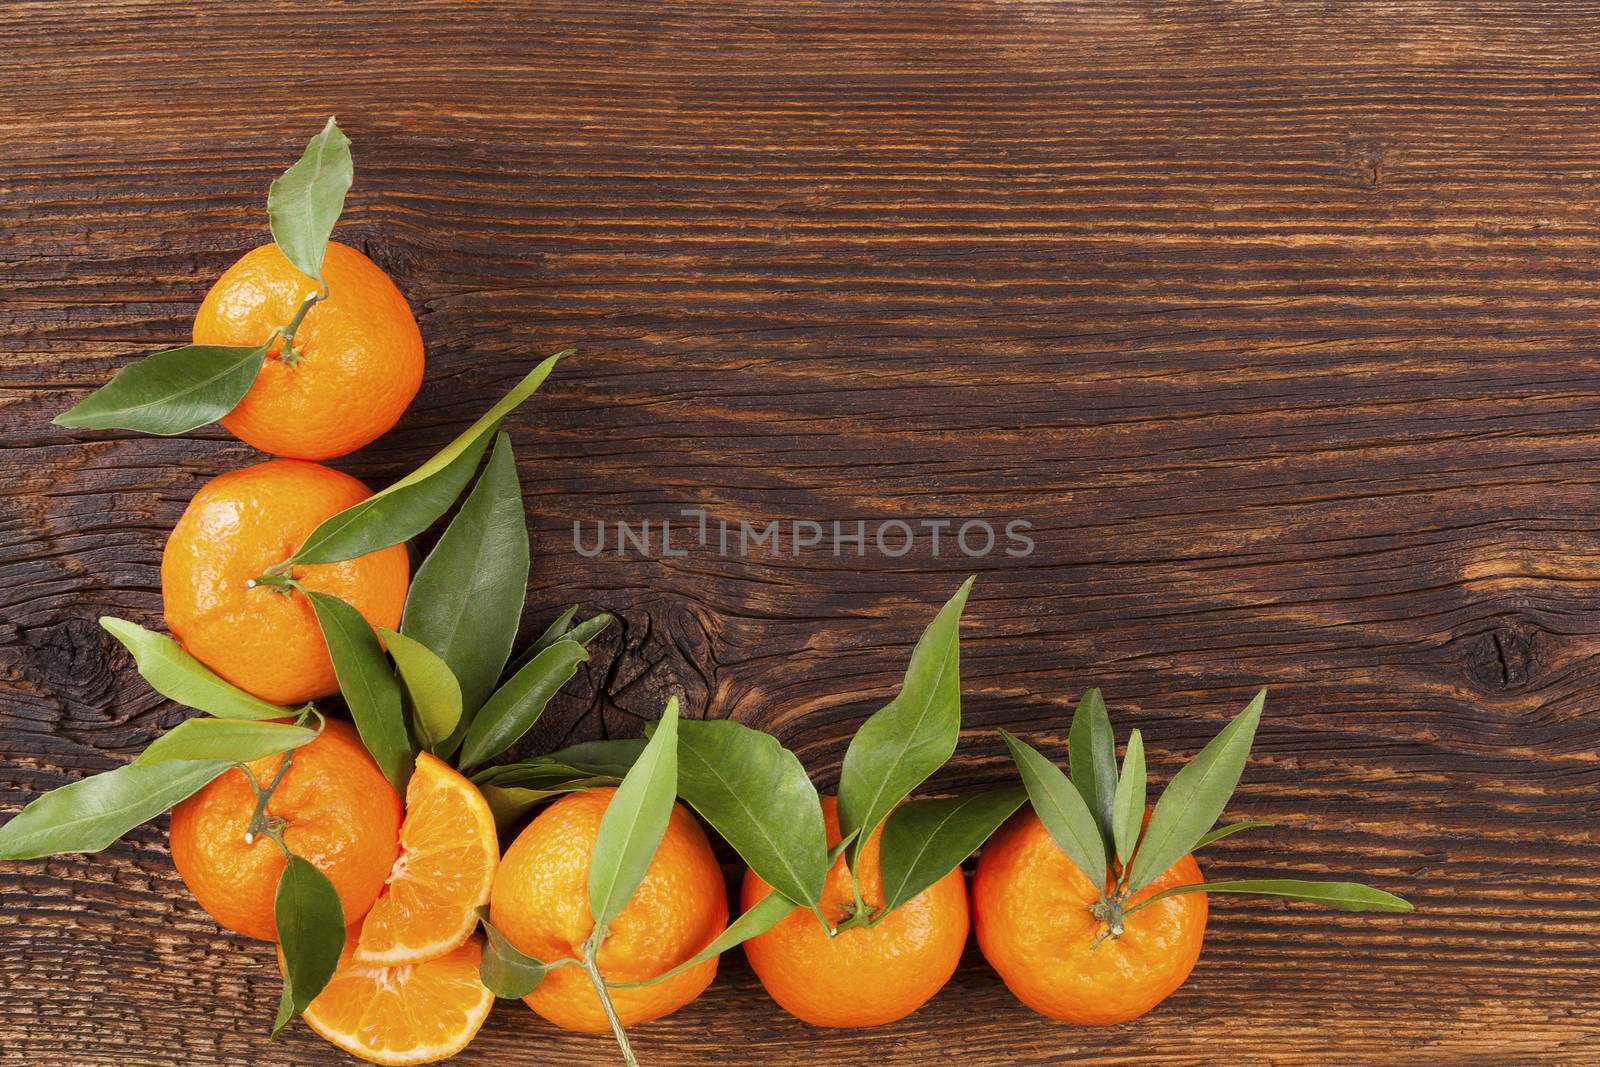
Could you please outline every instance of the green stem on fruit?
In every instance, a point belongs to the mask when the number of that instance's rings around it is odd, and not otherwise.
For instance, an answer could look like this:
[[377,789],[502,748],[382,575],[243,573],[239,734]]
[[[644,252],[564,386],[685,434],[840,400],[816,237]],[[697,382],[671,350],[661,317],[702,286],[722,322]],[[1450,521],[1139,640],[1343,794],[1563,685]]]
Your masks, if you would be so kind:
[[263,586],[273,589],[285,595],[290,595],[297,590],[303,594],[305,591],[298,581],[283,572],[274,568],[255,578],[246,581],[246,588],[251,589]]
[[609,995],[605,980],[599,971],[596,961],[598,953],[606,935],[604,927],[598,924],[582,947],[582,958],[577,961],[583,968],[592,983],[620,1050],[626,1067],[639,1067],[639,1063],[633,1052],[627,1036]]
[[244,773],[256,796],[256,801],[244,837],[246,845],[252,844],[257,834],[270,836],[287,855],[286,847],[281,837],[283,823],[281,819],[266,814],[266,807],[275,790],[282,781],[292,762],[292,752],[285,752],[271,782],[264,787],[258,783],[249,767],[242,763],[237,765]]
[[293,347],[294,336],[310,309],[327,296],[327,290],[325,286],[321,291],[313,293],[307,297],[296,312],[290,323],[276,331],[283,341],[279,356],[282,362],[291,365],[297,362],[299,355]]

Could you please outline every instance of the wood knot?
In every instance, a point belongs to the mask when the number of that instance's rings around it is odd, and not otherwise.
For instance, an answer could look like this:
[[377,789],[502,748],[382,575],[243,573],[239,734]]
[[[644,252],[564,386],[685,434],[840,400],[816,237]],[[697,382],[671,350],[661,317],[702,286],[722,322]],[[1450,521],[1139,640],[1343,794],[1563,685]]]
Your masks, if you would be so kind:
[[29,650],[31,673],[43,689],[65,702],[82,705],[101,706],[107,703],[113,692],[117,670],[128,665],[132,660],[99,625],[84,619],[72,618],[54,624],[23,630],[20,636]]
[[1536,673],[1540,664],[1538,632],[1515,621],[1507,620],[1489,630],[1471,638],[1467,646],[1466,673],[1478,686],[1491,691],[1513,691],[1527,686]]

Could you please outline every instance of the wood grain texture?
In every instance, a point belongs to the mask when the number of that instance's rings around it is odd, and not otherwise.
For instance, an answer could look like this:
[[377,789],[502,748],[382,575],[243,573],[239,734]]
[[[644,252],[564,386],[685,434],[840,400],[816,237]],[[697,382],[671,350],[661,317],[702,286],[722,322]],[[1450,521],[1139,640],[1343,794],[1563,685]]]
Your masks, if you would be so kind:
[[[1103,685],[1120,729],[1143,728],[1155,775],[1165,778],[1262,684],[1273,691],[1254,760],[1230,813],[1278,824],[1215,847],[1211,875],[1361,875],[1418,903],[1414,918],[1364,918],[1241,900],[1215,901],[1207,948],[1190,983],[1144,1021],[1105,1032],[1056,1026],[1020,1007],[974,952],[927,1010],[874,1032],[811,1031],[775,1009],[736,952],[702,1000],[636,1035],[648,1064],[1592,1064],[1600,1054],[1600,677],[1600,432],[1597,7],[1569,3],[1289,2],[565,3],[154,4],[111,1],[91,6],[9,2],[0,16],[0,782],[7,811],[71,777],[114,766],[184,714],[151,694],[94,620],[107,611],[157,625],[163,537],[204,479],[260,458],[216,428],[179,440],[57,430],[48,420],[133,356],[181,339],[210,281],[265,234],[265,186],[331,112],[355,139],[358,178],[340,234],[390,270],[418,313],[430,359],[424,389],[395,432],[337,466],[384,485],[453,435],[544,353],[580,346],[513,426],[536,542],[528,628],[574,600],[621,618],[534,743],[634,733],[676,687],[693,713],[772,728],[831,787],[850,730],[891,692],[919,628],[967,572],[979,574],[964,633],[965,745],[940,786],[968,788],[1008,776],[996,725],[1063,754],[1067,709],[1085,686]],[[158,823],[100,854],[0,869],[0,1064],[330,1064],[348,1062],[301,1027],[268,1045],[276,981],[266,947],[221,934],[175,878]],[[728,520],[1028,519],[1038,547],[1026,560],[916,551],[898,560],[810,551],[774,558],[580,556],[572,522],[660,520],[697,506]],[[500,1005],[462,1064],[611,1063],[604,1041],[555,1032],[517,1005]]]

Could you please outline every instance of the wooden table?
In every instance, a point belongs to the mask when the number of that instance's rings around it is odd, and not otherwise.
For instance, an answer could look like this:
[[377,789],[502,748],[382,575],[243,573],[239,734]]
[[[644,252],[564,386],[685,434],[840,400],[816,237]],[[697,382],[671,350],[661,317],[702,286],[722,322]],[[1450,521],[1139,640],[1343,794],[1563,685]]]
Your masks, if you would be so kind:
[[[938,787],[970,788],[1011,774],[994,728],[1007,725],[1060,756],[1070,702],[1100,683],[1122,728],[1142,727],[1163,780],[1262,684],[1273,692],[1253,763],[1229,814],[1278,824],[1212,851],[1210,874],[1362,875],[1417,902],[1414,918],[1347,916],[1301,907],[1216,899],[1206,951],[1190,983],[1144,1021],[1104,1032],[1055,1025],[1021,1008],[974,952],[927,1010],[876,1032],[815,1032],[777,1011],[736,952],[703,999],[636,1036],[647,1065],[1590,1063],[1600,1062],[1600,670],[1600,444],[1599,9],[1573,4],[1099,2],[552,4],[158,4],[110,1],[87,7],[16,2],[0,9],[0,335],[0,777],[9,811],[38,791],[124,760],[185,712],[154,697],[94,620],[104,612],[159,623],[158,561],[166,531],[205,479],[261,458],[216,428],[179,439],[59,430],[48,419],[133,356],[184,339],[197,301],[226,264],[265,238],[264,189],[330,112],[355,139],[358,180],[339,236],[369,252],[410,297],[428,345],[428,379],[397,431],[337,465],[381,486],[442,444],[545,352],[581,348],[513,425],[537,547],[527,627],[574,600],[622,619],[535,741],[634,734],[676,687],[694,713],[771,728],[831,787],[849,731],[892,692],[916,633],[967,572],[979,575],[964,631],[965,744]],[[347,1062],[303,1027],[268,1045],[277,982],[267,947],[220,933],[176,879],[157,823],[98,856],[9,865],[0,873],[0,1064],[306,1064]],[[663,520],[697,507],[718,520],[1031,521],[1032,555],[971,558],[922,538],[904,558],[812,547],[776,558],[576,553],[573,522]],[[506,1065],[612,1063],[605,1041],[559,1033],[508,1003],[459,1063]]]

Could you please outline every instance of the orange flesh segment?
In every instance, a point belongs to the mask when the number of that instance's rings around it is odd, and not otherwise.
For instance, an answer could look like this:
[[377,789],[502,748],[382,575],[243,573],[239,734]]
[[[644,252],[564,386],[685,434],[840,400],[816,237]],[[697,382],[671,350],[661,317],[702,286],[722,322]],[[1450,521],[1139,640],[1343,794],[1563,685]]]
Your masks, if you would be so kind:
[[361,964],[395,966],[440,958],[465,943],[477,925],[476,909],[488,902],[499,857],[498,841],[492,812],[480,792],[464,777],[434,756],[422,753],[407,789],[405,814],[400,833],[400,854],[384,889],[363,922],[355,958]]
[[385,967],[357,963],[348,944],[334,977],[303,1014],[314,1031],[338,1047],[369,1062],[390,1065],[428,1064],[457,1054],[471,1042],[490,1012],[494,997],[479,979],[480,945],[473,939],[445,956],[419,964]]

